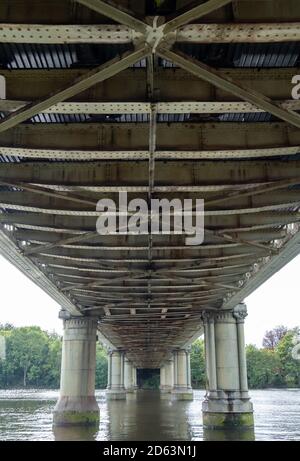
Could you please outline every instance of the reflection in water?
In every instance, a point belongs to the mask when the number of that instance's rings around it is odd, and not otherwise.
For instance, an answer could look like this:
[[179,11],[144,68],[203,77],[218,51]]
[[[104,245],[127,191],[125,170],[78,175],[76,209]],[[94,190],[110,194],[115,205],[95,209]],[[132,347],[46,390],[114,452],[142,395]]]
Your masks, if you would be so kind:
[[139,391],[136,396],[136,399],[125,402],[117,401],[108,401],[109,429],[108,436],[110,440],[128,440],[155,441],[172,440],[174,441],[191,440],[192,437],[186,415],[187,405],[183,402],[176,402],[165,398],[161,400],[159,391]]
[[240,430],[235,429],[229,430],[212,430],[204,429],[203,434],[203,440],[206,441],[255,441],[255,436],[254,429]]
[[98,433],[98,429],[87,427],[89,428],[75,427],[54,427],[53,430],[55,441],[96,441]]
[[[254,433],[250,431],[239,431],[235,430],[225,431],[203,431],[201,405],[204,395],[203,391],[194,391],[194,401],[188,402],[172,401],[166,394],[161,399],[158,392],[144,391],[139,391],[136,397],[132,396],[126,401],[106,401],[105,391],[97,391],[97,398],[100,408],[100,425],[97,430],[89,428],[58,428],[52,429],[52,412],[58,395],[58,391],[26,390],[18,390],[6,391],[0,390],[0,440],[115,440],[172,441],[217,440],[254,440]],[[251,392],[255,410],[255,440],[300,440],[300,389],[297,390],[277,390],[255,391]]]

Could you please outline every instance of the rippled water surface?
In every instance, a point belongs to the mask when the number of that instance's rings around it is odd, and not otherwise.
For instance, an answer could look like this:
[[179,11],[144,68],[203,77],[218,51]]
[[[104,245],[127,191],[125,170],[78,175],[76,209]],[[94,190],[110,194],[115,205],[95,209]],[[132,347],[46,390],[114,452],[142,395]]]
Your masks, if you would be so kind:
[[[39,390],[14,390],[6,391],[0,390],[0,440],[133,440],[156,441],[167,440],[171,441],[192,440],[227,440],[254,439],[254,433],[232,431],[228,432],[203,431],[201,409],[201,404],[204,395],[203,391],[194,391],[194,402],[178,402],[160,397],[159,393],[148,391],[139,391],[138,397],[132,397],[126,401],[105,401],[105,391],[97,391],[97,399],[100,407],[101,419],[98,431],[83,429],[58,429],[52,430],[52,413],[59,391]],[[251,395],[255,410],[255,440],[300,440],[300,389],[298,390],[274,390],[252,391]]]

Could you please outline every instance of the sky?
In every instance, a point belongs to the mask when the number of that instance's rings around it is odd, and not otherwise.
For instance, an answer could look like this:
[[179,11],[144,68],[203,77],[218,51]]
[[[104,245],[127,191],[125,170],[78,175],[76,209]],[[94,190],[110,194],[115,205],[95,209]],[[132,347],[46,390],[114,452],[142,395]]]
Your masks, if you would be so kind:
[[[246,343],[261,346],[265,331],[282,324],[288,327],[294,327],[300,324],[300,309],[298,280],[300,285],[300,255],[270,279],[245,300],[248,308],[248,316],[245,323],[245,331]],[[0,312],[0,323],[11,323],[16,326],[24,326],[39,325],[43,330],[54,331],[62,335],[62,321],[58,319],[59,305],[10,263],[0,256],[0,271],[1,289]]]

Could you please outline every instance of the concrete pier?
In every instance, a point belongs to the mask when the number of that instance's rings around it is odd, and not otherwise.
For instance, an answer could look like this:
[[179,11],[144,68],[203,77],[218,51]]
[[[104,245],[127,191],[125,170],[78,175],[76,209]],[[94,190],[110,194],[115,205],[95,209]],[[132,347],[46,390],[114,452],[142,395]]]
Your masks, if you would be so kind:
[[253,427],[254,423],[253,418],[253,410],[248,393],[247,375],[245,349],[244,332],[244,320],[247,315],[246,305],[241,303],[232,310],[225,311],[209,312],[203,314],[205,337],[206,361],[207,383],[207,394],[203,406],[203,422],[205,427],[210,428],[242,427],[249,428]]
[[171,393],[174,385],[174,361],[173,359],[174,358],[170,359],[164,363],[160,370],[160,389],[161,393],[166,394]]
[[53,422],[54,426],[77,425],[97,425],[99,422],[99,408],[95,396],[95,375],[96,353],[96,333],[97,321],[88,317],[64,319],[64,332],[62,356],[60,397],[54,409]]
[[136,385],[134,381],[134,371],[136,374],[136,371],[132,363],[132,362],[129,361],[127,357],[125,357],[124,368],[124,385],[127,396],[129,394],[134,394],[136,390]]
[[160,368],[160,391],[163,392],[164,392],[166,384],[166,369],[165,365],[162,365]]
[[124,384],[125,370],[125,356],[124,351],[114,350],[109,352],[109,372],[108,385],[106,393],[107,398],[113,400],[121,400],[126,399],[126,392]]
[[186,349],[179,349],[174,352],[174,384],[172,390],[172,394],[174,399],[179,400],[193,400],[193,393],[191,385],[191,380],[190,357],[190,352]]

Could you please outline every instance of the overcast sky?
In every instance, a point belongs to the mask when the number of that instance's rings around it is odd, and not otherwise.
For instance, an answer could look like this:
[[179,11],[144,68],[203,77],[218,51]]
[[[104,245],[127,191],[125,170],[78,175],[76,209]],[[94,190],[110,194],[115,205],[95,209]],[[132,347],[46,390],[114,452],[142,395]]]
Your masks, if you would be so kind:
[[[290,263],[250,296],[246,300],[248,308],[248,316],[245,324],[246,342],[261,346],[263,336],[265,331],[281,324],[291,327],[300,325],[300,304],[299,300],[300,270],[300,255]],[[1,297],[0,304],[0,323],[8,322],[18,326],[24,326],[37,325],[46,330],[62,333],[62,322],[58,319],[59,305],[29,280],[13,266],[0,256]]]

